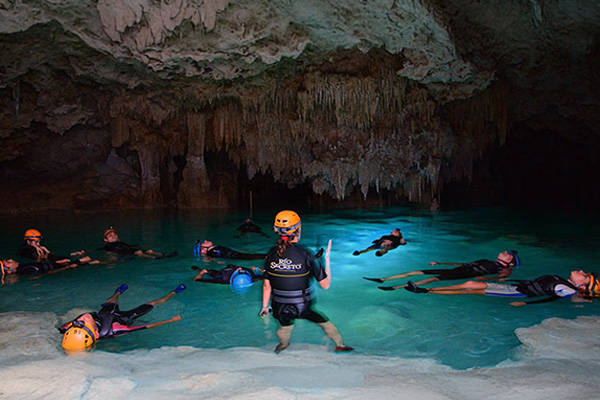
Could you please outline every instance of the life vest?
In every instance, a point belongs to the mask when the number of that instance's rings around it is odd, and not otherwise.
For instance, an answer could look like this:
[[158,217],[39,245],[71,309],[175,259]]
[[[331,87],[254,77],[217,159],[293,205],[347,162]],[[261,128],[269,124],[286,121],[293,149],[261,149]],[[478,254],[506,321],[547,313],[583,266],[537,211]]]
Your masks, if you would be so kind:
[[599,281],[597,273],[593,272],[592,271],[590,278],[590,282],[587,287],[587,288],[584,292],[584,294],[590,297],[600,297],[600,281]]
[[[274,248],[266,257],[265,273],[271,284],[273,295],[273,301],[283,304],[298,304],[311,302],[315,298],[315,293],[314,289],[311,285],[312,282],[313,272],[317,268],[314,263],[314,259],[308,251],[299,245],[294,245],[286,250],[280,257]],[[322,277],[315,277],[319,279]]]
[[556,294],[554,290],[557,285],[562,284],[567,286],[577,291],[576,287],[568,281],[556,275],[544,275],[544,276],[531,280],[523,281],[516,286],[518,291],[531,297],[548,296],[555,296]]

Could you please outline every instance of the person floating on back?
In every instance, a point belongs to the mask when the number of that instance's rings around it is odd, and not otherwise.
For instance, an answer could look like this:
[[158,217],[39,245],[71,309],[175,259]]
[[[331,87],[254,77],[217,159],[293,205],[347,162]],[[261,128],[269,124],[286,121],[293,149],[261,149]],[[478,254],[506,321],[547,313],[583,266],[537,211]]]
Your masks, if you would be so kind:
[[425,293],[447,295],[479,295],[514,298],[521,298],[544,297],[541,299],[527,302],[523,301],[510,302],[511,306],[522,306],[530,304],[544,303],[580,295],[584,297],[598,297],[598,277],[596,273],[586,273],[581,270],[575,270],[570,273],[569,280],[556,275],[545,275],[532,280],[522,280],[515,283],[489,283],[478,281],[468,281],[458,285],[430,288],[422,288],[410,281],[405,289],[415,293]]
[[134,309],[126,311],[120,311],[118,303],[118,297],[128,289],[128,285],[124,284],[115,290],[114,294],[106,300],[98,312],[84,313],[73,320],[62,325],[58,329],[63,336],[62,341],[62,347],[68,352],[78,352],[92,350],[99,339],[119,336],[139,330],[146,329],[181,320],[180,314],[167,320],[146,325],[130,326],[135,320],[151,311],[155,305],[162,304],[168,301],[171,297],[185,289],[185,285],[181,284],[166,295],[156,300],[141,305]]
[[195,265],[190,268],[199,271],[194,279],[194,281],[206,283],[229,284],[235,293],[242,294],[247,292],[254,282],[264,279],[262,270],[256,267],[248,268],[230,264],[221,270],[209,269],[201,269]]
[[280,327],[276,333],[280,341],[275,350],[277,354],[289,346],[292,331],[296,319],[303,319],[308,320],[319,325],[325,333],[336,345],[335,351],[344,352],[353,350],[353,348],[345,345],[338,330],[325,315],[315,310],[312,306],[315,300],[315,290],[311,284],[313,280],[317,281],[321,287],[327,290],[331,284],[330,256],[331,240],[325,253],[325,270],[321,267],[312,254],[306,249],[298,244],[301,234],[301,219],[294,211],[284,210],[276,215],[274,223],[274,230],[280,237],[275,247],[270,250],[265,261],[265,269],[263,287],[262,308],[259,314],[261,317],[273,312],[273,316],[279,321]]
[[[513,272],[512,267],[519,266],[521,262],[516,250],[500,252],[495,261],[486,260],[484,259],[465,264],[457,263],[450,263],[430,262],[429,265],[458,265],[458,267],[451,269],[427,269],[411,271],[383,278],[372,278],[364,277],[364,279],[380,283],[390,280],[398,279],[418,275],[436,275],[436,276],[418,281],[416,285],[422,285],[433,282],[443,280],[453,280],[473,278],[477,277],[478,280],[482,280],[501,279],[510,276]],[[406,287],[406,284],[388,287],[380,286],[379,289],[384,290],[394,290]],[[487,274],[492,276],[483,278]]]
[[269,237],[268,235],[263,232],[261,228],[257,225],[249,218],[247,218],[236,230],[240,232],[240,234],[236,236],[233,237],[238,238],[240,238],[245,235],[249,233],[256,233],[261,235],[265,237]]
[[65,267],[74,263],[79,265],[90,264],[96,264],[101,261],[93,260],[88,256],[83,256],[84,250],[77,251],[70,253],[70,256],[66,256],[58,255],[52,252],[46,247],[41,244],[42,236],[39,230],[33,229],[28,229],[24,235],[24,240],[17,252],[18,256],[39,262],[48,261],[53,264],[56,264]]
[[2,279],[9,275],[41,275],[47,273],[52,273],[61,271],[70,268],[78,267],[80,264],[74,262],[68,265],[62,264],[58,264],[48,261],[50,260],[37,261],[22,263],[12,259],[6,259],[4,260],[0,260],[0,267]]
[[401,245],[406,245],[406,241],[403,237],[401,233],[399,228],[395,228],[389,235],[385,235],[377,239],[372,241],[372,245],[363,250],[355,250],[352,255],[356,256],[376,249],[375,255],[379,257],[384,255],[389,251],[394,249]]
[[133,255],[144,258],[161,259],[167,257],[173,257],[178,255],[177,251],[173,251],[172,253],[166,255],[162,253],[149,249],[145,250],[137,249],[138,245],[130,245],[119,240],[119,236],[114,228],[111,227],[104,232],[103,238],[105,245],[101,250],[111,253],[122,255]]
[[253,260],[263,259],[266,257],[266,253],[243,253],[224,246],[216,246],[210,241],[206,240],[202,241],[198,240],[194,248],[194,254],[198,257],[202,256],[211,259],[221,258],[230,259]]

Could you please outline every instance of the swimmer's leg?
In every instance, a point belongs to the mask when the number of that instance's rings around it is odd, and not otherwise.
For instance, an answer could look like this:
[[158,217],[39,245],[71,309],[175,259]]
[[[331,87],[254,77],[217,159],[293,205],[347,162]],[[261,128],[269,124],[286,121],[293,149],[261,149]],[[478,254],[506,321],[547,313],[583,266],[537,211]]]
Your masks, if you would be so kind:
[[343,343],[342,337],[335,325],[329,321],[325,322],[319,323],[317,324],[322,328],[325,333],[336,345],[336,347],[345,347]]
[[118,287],[115,291],[113,295],[106,300],[106,303],[113,303],[117,304],[118,303],[118,299],[121,294],[125,292],[128,288],[127,284],[122,284],[122,285]]
[[[401,284],[403,285],[399,285],[390,287],[379,286],[378,288],[385,291],[398,290],[396,289],[406,288],[408,284]],[[439,280],[439,278],[435,277],[430,277],[432,278],[427,278],[419,281],[414,284],[418,285],[421,285],[430,283]]]
[[383,278],[381,278],[383,282],[384,281],[398,279],[412,276],[417,275],[424,275],[423,271],[417,270],[413,271],[412,271],[387,277]]
[[166,295],[158,299],[152,301],[146,304],[148,304],[154,306],[160,304],[162,304],[166,302],[172,297],[176,294],[186,289],[185,285],[181,284],[179,286],[171,291]]
[[428,293],[442,294],[446,295],[469,294],[481,295],[485,295],[485,289],[489,286],[484,282],[472,281],[468,281],[461,284],[443,287],[429,288]]
[[280,341],[275,350],[277,354],[286,349],[289,345],[290,340],[292,331],[294,327],[293,323],[292,325],[282,326],[277,330],[276,334]]

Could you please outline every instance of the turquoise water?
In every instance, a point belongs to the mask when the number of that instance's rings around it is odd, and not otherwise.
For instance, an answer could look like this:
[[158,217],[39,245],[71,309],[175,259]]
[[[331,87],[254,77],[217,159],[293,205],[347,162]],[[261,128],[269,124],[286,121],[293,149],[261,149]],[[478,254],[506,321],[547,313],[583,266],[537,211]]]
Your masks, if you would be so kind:
[[[325,312],[338,327],[346,343],[355,347],[360,354],[409,358],[429,358],[458,369],[495,365],[516,356],[514,350],[520,343],[514,333],[515,329],[535,325],[550,317],[573,318],[580,315],[600,315],[598,304],[574,304],[567,300],[519,308],[509,307],[507,299],[476,296],[449,296],[417,295],[401,290],[386,292],[377,289],[377,284],[363,280],[362,276],[379,277],[426,267],[429,261],[467,262],[483,258],[494,259],[499,251],[517,248],[524,264],[512,275],[516,279],[526,279],[549,273],[567,276],[571,269],[598,270],[598,217],[485,209],[434,213],[410,208],[390,208],[378,210],[338,210],[324,214],[299,210],[303,220],[302,244],[316,250],[332,238],[332,288],[328,291],[319,290],[317,308]],[[238,297],[226,285],[212,285],[193,282],[194,273],[189,266],[220,268],[226,264],[207,263],[193,257],[193,247],[197,239],[209,239],[217,244],[248,252],[266,252],[276,240],[252,234],[235,240],[235,228],[246,218],[247,214],[212,211],[172,212],[133,212],[109,214],[80,214],[50,213],[41,215],[1,216],[0,258],[10,258],[14,254],[26,229],[35,227],[44,233],[43,244],[60,255],[83,247],[93,257],[103,257],[103,253],[92,250],[102,246],[102,233],[110,224],[117,229],[122,240],[166,252],[178,249],[179,257],[161,260],[137,259],[122,263],[82,267],[34,279],[25,277],[0,287],[0,312],[54,312],[60,322],[66,321],[66,314],[96,309],[123,282],[131,287],[121,298],[121,308],[127,309],[162,296],[181,282],[189,288],[141,319],[142,323],[152,323],[180,313],[184,319],[179,323],[100,342],[99,349],[112,352],[167,346],[188,346],[219,349],[244,346],[272,349],[277,343],[274,333],[278,325],[272,318],[259,319],[261,284],[254,285],[249,293]],[[355,258],[351,251],[366,247],[372,241],[396,227],[400,227],[408,243],[380,258],[370,252]],[[292,346],[329,345],[319,328],[305,321],[299,321],[293,333]],[[252,219],[267,233],[275,212],[255,212]],[[252,261],[231,261],[239,265],[261,265]]]

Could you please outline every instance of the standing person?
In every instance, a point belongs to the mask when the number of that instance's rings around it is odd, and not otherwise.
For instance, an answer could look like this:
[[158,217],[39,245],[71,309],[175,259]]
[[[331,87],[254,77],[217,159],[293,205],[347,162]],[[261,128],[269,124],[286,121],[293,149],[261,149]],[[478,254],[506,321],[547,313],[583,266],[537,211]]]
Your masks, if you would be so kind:
[[68,266],[74,262],[80,265],[85,264],[95,264],[100,262],[96,260],[92,260],[89,256],[83,256],[84,252],[83,250],[72,252],[69,256],[74,257],[73,262],[70,257],[66,256],[57,255],[41,244],[42,236],[41,232],[35,229],[28,229],[24,235],[24,240],[17,252],[18,256],[34,260],[38,262],[49,261],[50,263],[64,266]]
[[[373,278],[363,277],[364,279],[376,282],[382,283],[386,281],[418,275],[437,275],[414,283],[417,285],[421,285],[437,281],[446,280],[453,280],[473,278],[477,278],[477,280],[489,280],[506,278],[512,274],[512,267],[521,265],[517,250],[511,250],[499,253],[496,260],[494,261],[484,259],[465,264],[459,263],[450,263],[430,262],[429,265],[458,265],[458,267],[450,269],[428,269],[411,271],[383,278]],[[407,284],[389,287],[381,286],[378,289],[389,291],[407,287]],[[493,276],[482,277],[486,275],[491,275]]]
[[373,250],[377,250],[375,254],[376,256],[381,257],[389,251],[394,249],[401,245],[406,245],[407,243],[403,237],[399,228],[395,228],[389,235],[385,235],[377,239],[372,241],[372,245],[363,250],[355,250],[352,255],[356,256]]
[[488,283],[479,281],[468,281],[458,285],[430,288],[422,288],[409,281],[405,289],[414,293],[426,293],[446,295],[477,295],[516,298],[544,297],[541,299],[527,302],[523,301],[513,302],[509,305],[516,306],[549,302],[578,295],[590,297],[598,297],[598,282],[596,273],[586,273],[582,270],[572,270],[568,280],[556,275],[546,275],[530,280],[523,280],[513,284]]
[[331,283],[330,264],[331,239],[329,241],[325,256],[326,265],[325,270],[317,263],[313,255],[307,250],[298,244],[301,234],[301,218],[293,211],[285,210],[275,215],[274,230],[280,237],[275,247],[270,250],[265,261],[262,308],[259,315],[264,316],[270,312],[269,302],[271,302],[274,317],[279,321],[280,327],[276,333],[280,341],[274,352],[279,353],[288,347],[295,319],[306,319],[319,325],[336,346],[335,351],[341,352],[353,350],[353,347],[345,346],[338,330],[328,319],[325,315],[312,308],[315,297],[314,289],[311,285],[312,278],[316,279],[322,288],[329,289]]

